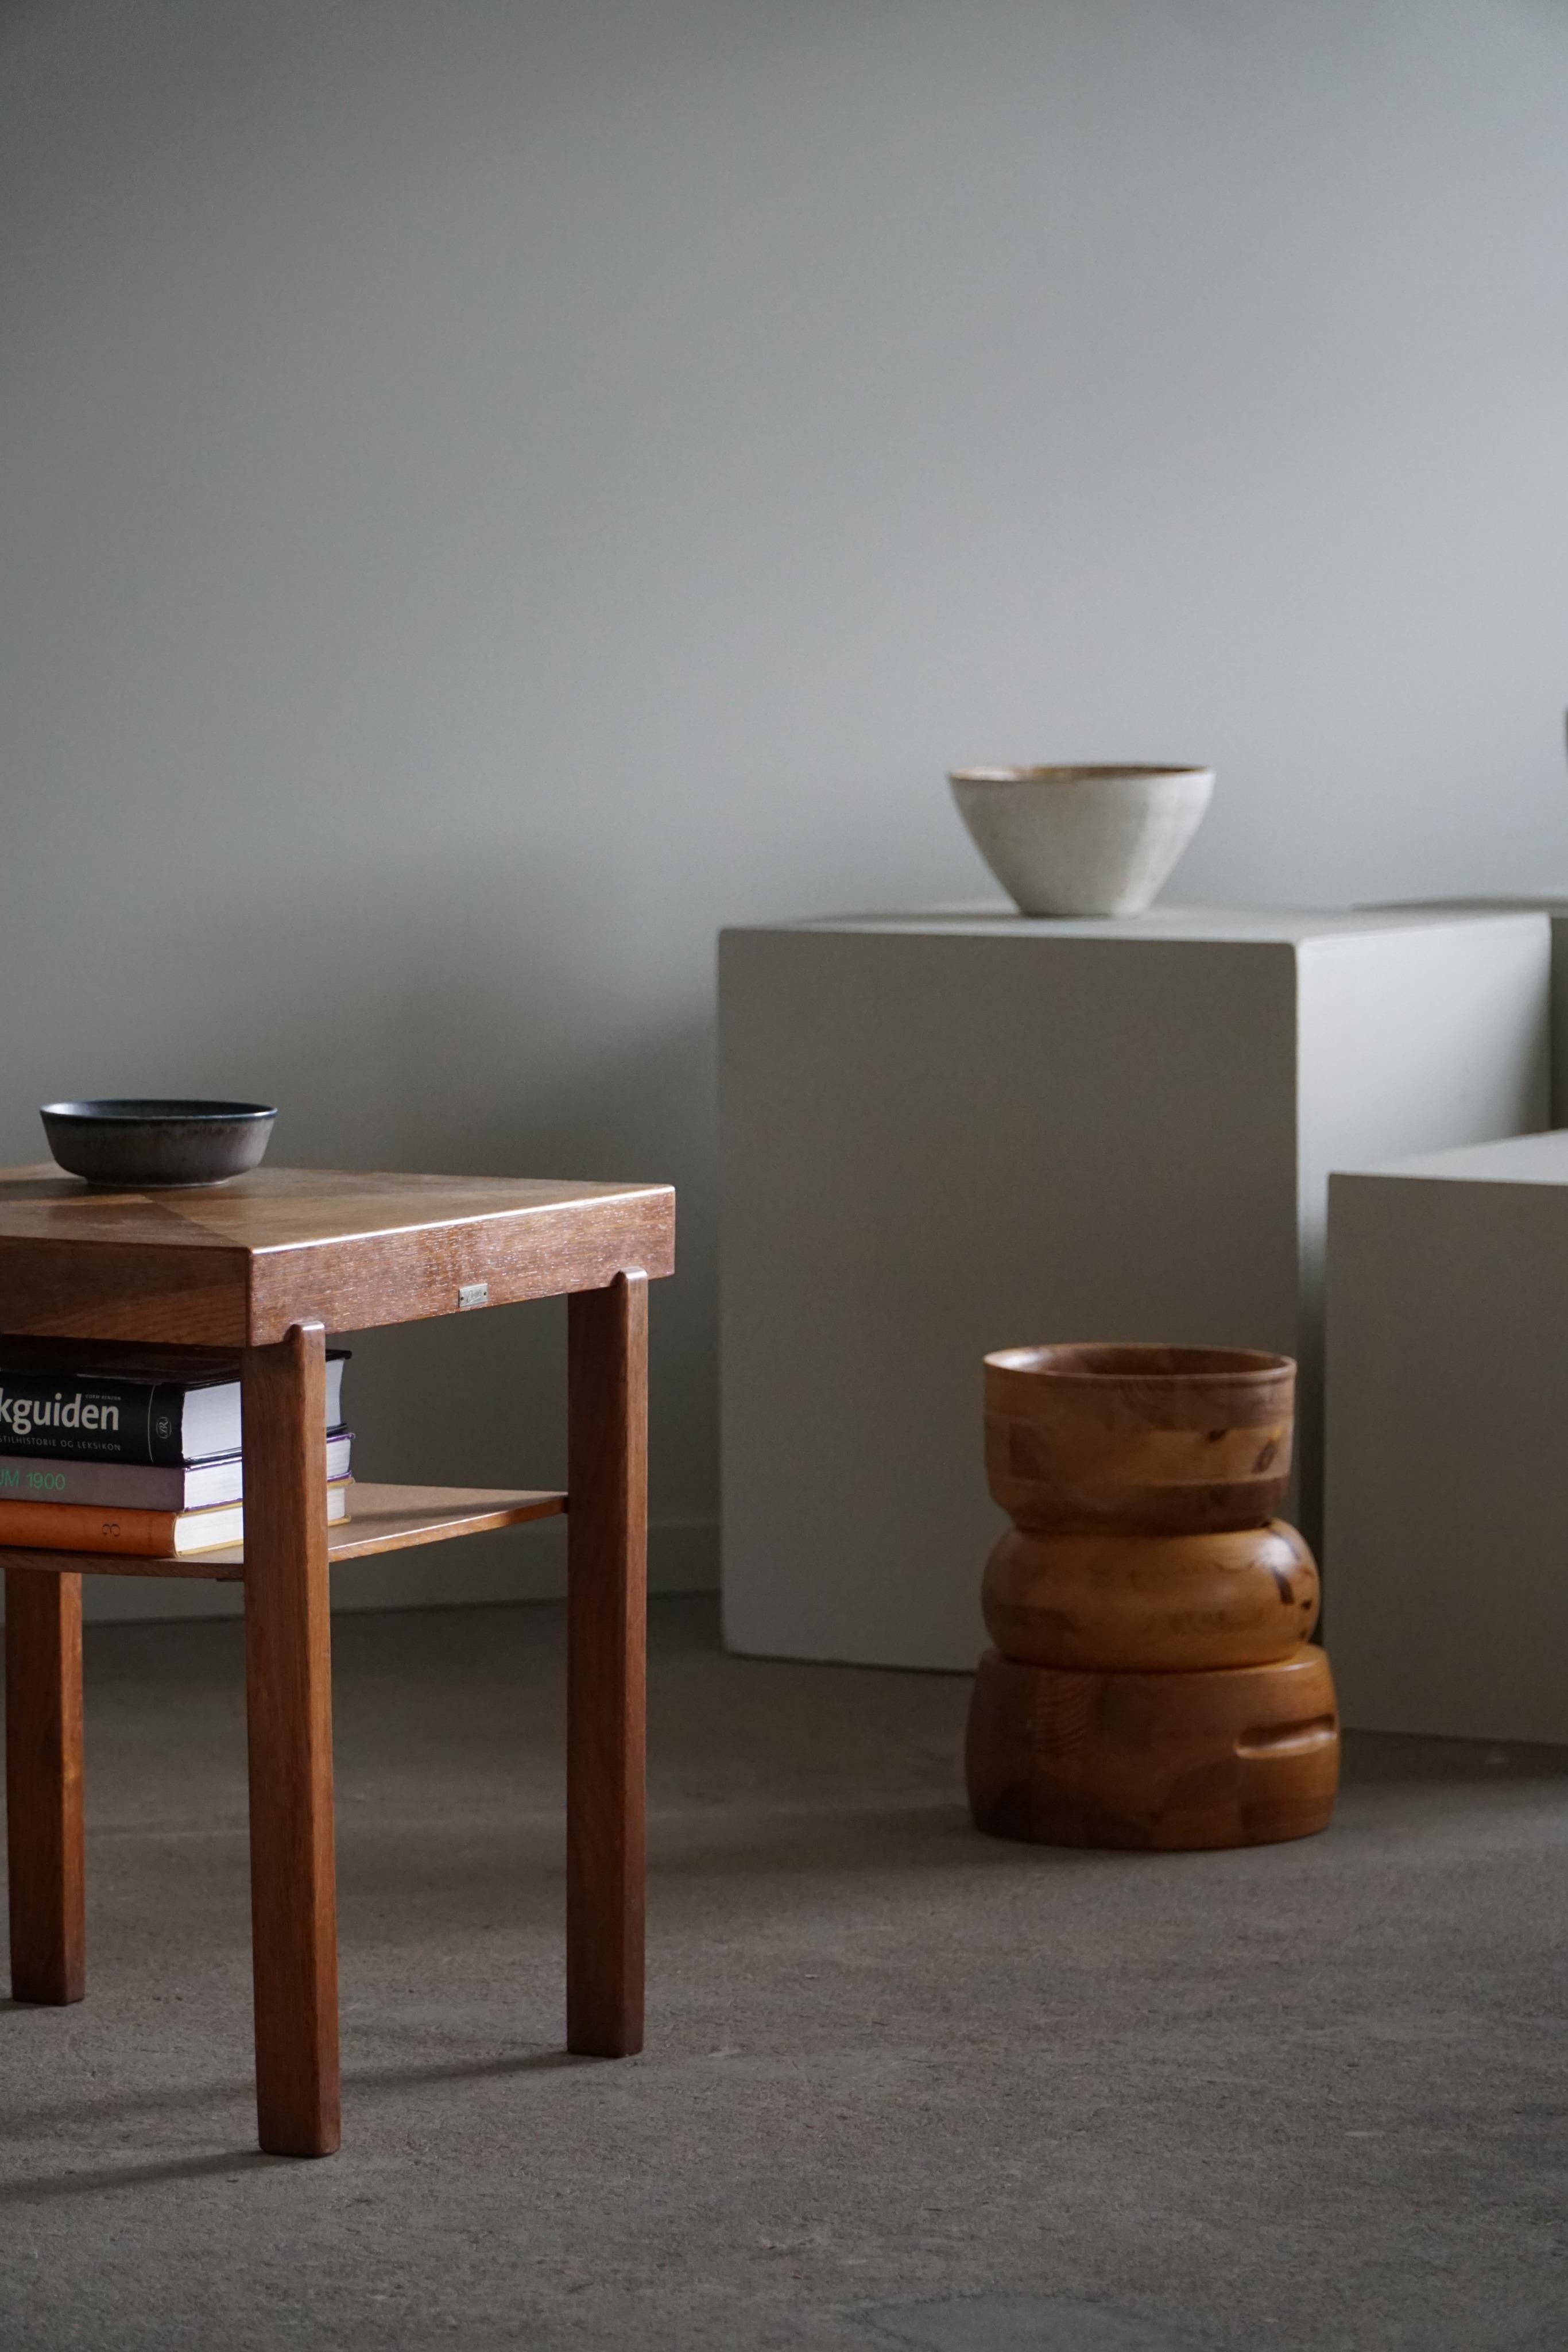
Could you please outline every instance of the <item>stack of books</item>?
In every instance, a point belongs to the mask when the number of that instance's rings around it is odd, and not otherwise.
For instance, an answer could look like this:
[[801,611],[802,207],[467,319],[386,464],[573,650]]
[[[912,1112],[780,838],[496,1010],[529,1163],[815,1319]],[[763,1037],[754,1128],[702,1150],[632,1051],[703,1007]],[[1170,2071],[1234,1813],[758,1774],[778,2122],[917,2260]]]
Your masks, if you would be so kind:
[[[237,1356],[186,1349],[167,1353],[100,1343],[78,1345],[0,1339],[0,1546],[166,1558],[231,1547],[244,1541],[240,1369]],[[325,1441],[329,1523],[347,1518],[351,1434],[342,1424],[341,1394],[346,1351],[331,1350],[327,1360]]]

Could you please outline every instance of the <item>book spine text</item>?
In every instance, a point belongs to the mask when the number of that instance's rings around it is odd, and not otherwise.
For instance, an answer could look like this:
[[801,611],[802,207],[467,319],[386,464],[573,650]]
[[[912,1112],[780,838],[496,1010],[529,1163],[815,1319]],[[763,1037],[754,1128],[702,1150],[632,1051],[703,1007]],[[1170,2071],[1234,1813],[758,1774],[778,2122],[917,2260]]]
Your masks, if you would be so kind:
[[0,1454],[49,1454],[77,1458],[172,1465],[181,1463],[184,1390],[175,1383],[143,1383],[93,1377],[85,1380],[0,1372]]
[[134,1509],[103,1510],[82,1506],[0,1501],[0,1547],[161,1558],[172,1554],[175,1538],[175,1513]]

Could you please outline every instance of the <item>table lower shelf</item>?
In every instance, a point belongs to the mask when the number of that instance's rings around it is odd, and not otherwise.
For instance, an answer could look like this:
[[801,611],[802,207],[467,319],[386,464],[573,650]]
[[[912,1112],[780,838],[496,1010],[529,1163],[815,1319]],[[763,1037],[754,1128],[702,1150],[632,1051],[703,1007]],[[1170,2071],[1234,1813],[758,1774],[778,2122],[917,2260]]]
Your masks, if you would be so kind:
[[[565,1512],[568,1497],[561,1492],[400,1486],[356,1482],[350,1489],[350,1517],[328,1529],[331,1565],[503,1528]],[[0,1547],[0,1568],[73,1573],[244,1580],[244,1548],[236,1547],[179,1557],[158,1558]]]

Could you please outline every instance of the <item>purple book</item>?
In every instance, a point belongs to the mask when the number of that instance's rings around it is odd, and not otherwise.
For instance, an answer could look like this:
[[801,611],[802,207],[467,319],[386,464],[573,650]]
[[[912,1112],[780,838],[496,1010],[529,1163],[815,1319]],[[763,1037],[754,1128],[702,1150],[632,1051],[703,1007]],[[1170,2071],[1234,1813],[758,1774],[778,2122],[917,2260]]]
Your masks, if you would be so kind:
[[[61,1503],[99,1507],[180,1512],[204,1509],[240,1502],[243,1496],[243,1456],[236,1451],[189,1464],[155,1465],[78,1459],[51,1455],[0,1455],[0,1500]],[[340,1427],[327,1433],[327,1479],[331,1482],[348,1477],[352,1440],[350,1432]]]

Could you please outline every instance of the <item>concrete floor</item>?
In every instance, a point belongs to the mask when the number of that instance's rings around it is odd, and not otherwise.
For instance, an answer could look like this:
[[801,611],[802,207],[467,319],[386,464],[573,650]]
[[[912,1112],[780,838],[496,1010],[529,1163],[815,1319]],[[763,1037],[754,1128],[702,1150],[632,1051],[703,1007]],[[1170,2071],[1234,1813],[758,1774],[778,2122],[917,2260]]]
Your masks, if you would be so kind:
[[1568,2342],[1568,2103],[1563,2082],[1568,1756],[1409,1742],[1355,1741],[1338,1820],[1325,1839],[1228,1855],[1145,1858],[1014,1849],[970,1832],[956,1777],[967,1685],[954,1679],[726,1660],[706,1602],[659,1604],[652,1702],[653,1858],[648,2053],[615,2065],[561,2057],[560,1620],[548,1606],[346,1617],[336,1628],[346,2147],[320,2164],[267,2160],[252,2150],[240,1628],[226,1621],[89,1631],[89,1999],[71,2011],[0,2010],[0,2347],[934,2347],[934,2352],[1560,2352]]

